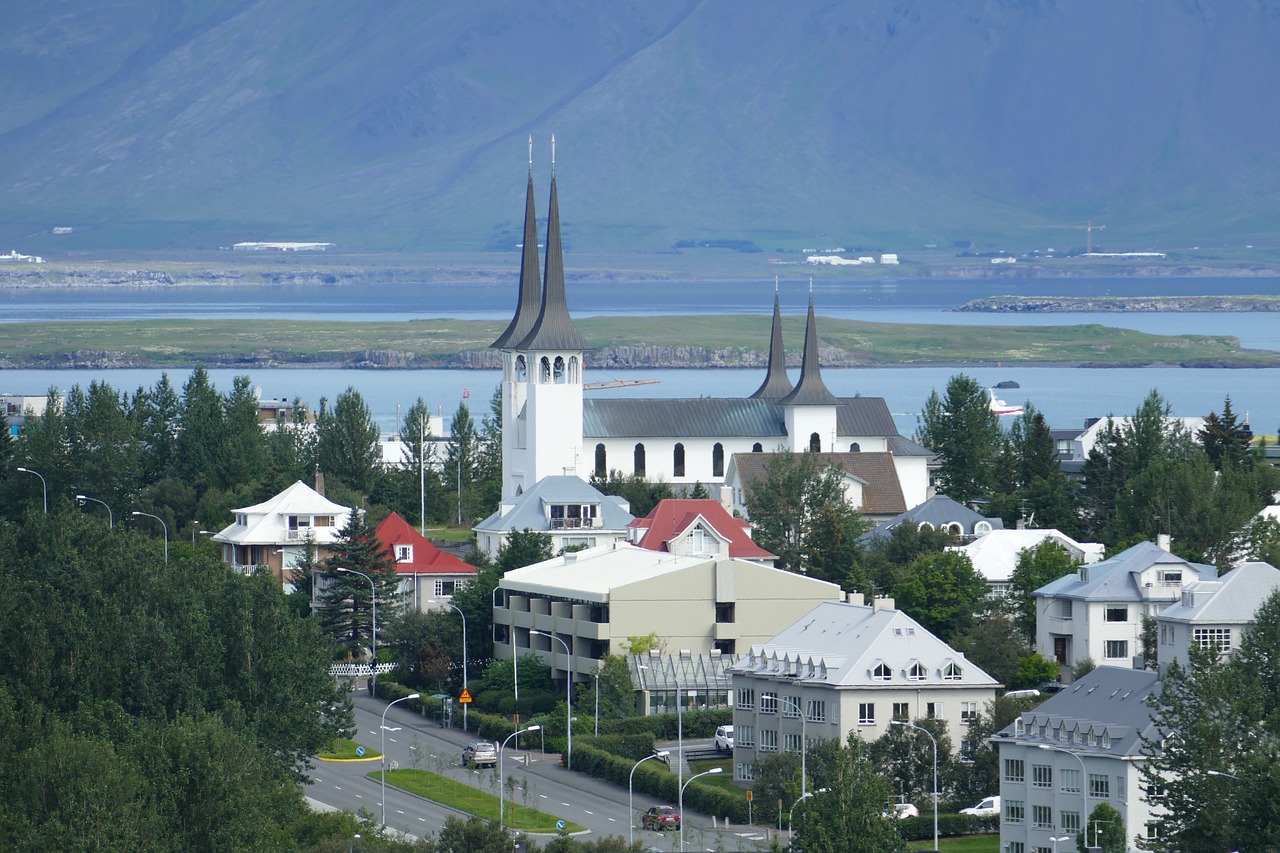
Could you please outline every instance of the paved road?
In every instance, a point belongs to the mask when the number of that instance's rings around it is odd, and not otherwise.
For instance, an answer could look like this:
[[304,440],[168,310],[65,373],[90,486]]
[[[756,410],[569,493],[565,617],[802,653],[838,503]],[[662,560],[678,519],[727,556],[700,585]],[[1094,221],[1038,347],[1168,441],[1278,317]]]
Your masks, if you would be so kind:
[[[586,827],[592,834],[628,837],[628,790],[558,766],[559,755],[513,749],[514,742],[503,751],[503,775],[518,779],[517,788],[508,800],[529,805]],[[458,730],[449,730],[398,705],[387,711],[386,760],[402,767],[418,767],[467,782],[496,795],[498,772],[459,767],[461,750],[473,737]],[[382,817],[381,783],[366,776],[379,770],[379,761],[345,763],[316,762],[307,796],[325,806],[357,812],[363,809],[376,819]],[[449,815],[461,813],[390,786],[386,787],[386,818],[389,829],[419,837],[437,832]],[[755,850],[766,841],[762,832],[733,828],[713,828],[711,818],[686,810],[685,850]],[[379,748],[381,715],[387,704],[365,696],[355,696],[356,733],[354,739],[374,749]],[[661,851],[678,849],[675,833],[662,834],[640,830],[637,816],[636,838]],[[634,802],[637,815],[657,802],[637,791]],[[520,747],[534,746],[534,735],[520,737]]]

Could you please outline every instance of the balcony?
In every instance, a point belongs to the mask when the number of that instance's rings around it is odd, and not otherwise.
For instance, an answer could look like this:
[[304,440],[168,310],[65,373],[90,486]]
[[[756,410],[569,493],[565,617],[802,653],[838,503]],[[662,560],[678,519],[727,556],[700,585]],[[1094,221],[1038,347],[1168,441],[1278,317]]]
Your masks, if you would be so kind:
[[599,519],[583,518],[562,518],[554,517],[549,520],[551,530],[566,530],[587,529],[594,528],[599,526]]

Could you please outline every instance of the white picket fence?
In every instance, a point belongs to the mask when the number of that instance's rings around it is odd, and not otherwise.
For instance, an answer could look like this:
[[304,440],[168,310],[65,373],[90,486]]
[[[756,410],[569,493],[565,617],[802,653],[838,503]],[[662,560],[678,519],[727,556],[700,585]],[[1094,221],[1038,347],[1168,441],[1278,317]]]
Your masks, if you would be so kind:
[[[374,674],[375,667],[369,664],[355,663],[340,663],[331,665],[330,675],[336,678],[346,678],[367,677]],[[384,674],[397,668],[398,664],[394,663],[378,663],[376,667],[376,674]]]

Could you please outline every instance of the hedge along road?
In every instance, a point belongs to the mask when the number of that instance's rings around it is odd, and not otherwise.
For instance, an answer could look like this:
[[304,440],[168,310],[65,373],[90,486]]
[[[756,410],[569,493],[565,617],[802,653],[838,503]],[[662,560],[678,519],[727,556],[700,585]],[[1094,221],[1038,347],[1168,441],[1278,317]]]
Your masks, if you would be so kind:
[[[528,804],[583,826],[597,836],[609,835],[626,837],[628,830],[628,790],[560,767],[557,754],[526,753],[531,759],[527,767],[513,760],[515,754],[509,745],[504,752],[504,773],[519,780],[513,800],[525,804],[524,788],[529,789]],[[474,737],[458,730],[443,729],[431,721],[398,706],[387,712],[387,725],[400,730],[386,732],[387,760],[405,768],[413,767],[414,746],[423,754],[418,766],[459,780],[474,772],[459,766],[461,750]],[[362,808],[377,816],[380,811],[380,787],[375,776],[368,779],[369,763],[317,763],[306,796],[327,806],[355,812]],[[387,785],[387,822],[390,829],[419,837],[437,833],[447,817],[461,813]],[[764,832],[752,832],[743,827],[711,832],[711,818],[686,810],[686,846],[689,850],[749,847]],[[387,704],[363,695],[354,696],[357,741],[370,745],[378,743],[381,715]],[[658,802],[637,791],[634,803],[638,814]],[[482,770],[480,789],[497,795],[488,778],[492,771]],[[636,837],[649,841],[637,824]],[[652,843],[663,844],[655,833]]]

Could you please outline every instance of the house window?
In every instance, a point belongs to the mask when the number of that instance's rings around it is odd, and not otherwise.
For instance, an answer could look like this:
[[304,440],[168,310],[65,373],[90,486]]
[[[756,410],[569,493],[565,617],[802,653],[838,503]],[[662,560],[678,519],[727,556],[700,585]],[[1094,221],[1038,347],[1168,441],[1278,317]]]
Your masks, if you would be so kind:
[[1110,794],[1110,780],[1108,776],[1101,774],[1089,774],[1089,796],[1092,798],[1108,798]]
[[320,516],[315,516],[313,522],[313,526],[318,527],[330,527],[334,526],[334,517],[331,515],[322,515]]
[[714,477],[723,477],[724,471],[724,448],[721,443],[717,443],[713,446],[712,457],[712,472]]
[[716,623],[727,624],[735,622],[736,606],[735,602],[716,603]]
[[1032,823],[1034,828],[1039,829],[1052,829],[1053,825],[1052,807],[1041,805],[1033,805],[1032,810]]
[[1156,783],[1147,785],[1145,789],[1145,797],[1148,804],[1153,805],[1163,802],[1165,795],[1165,789],[1163,784]]
[[1216,645],[1220,652],[1229,652],[1231,648],[1231,641],[1232,637],[1230,628],[1195,628],[1193,632],[1193,640],[1201,649],[1208,650]]
[[754,689],[739,689],[737,692],[737,708],[745,710],[753,710],[755,706],[755,693]]
[[913,664],[908,673],[908,679],[912,681],[921,681],[926,679],[927,675],[927,669],[922,663],[917,662]]
[[1025,778],[1025,762],[1021,759],[1005,759],[1005,771],[1004,778],[1006,782],[1023,782]]
[[802,750],[800,734],[784,734],[783,739],[783,751],[794,753],[798,753]]
[[1115,795],[1117,799],[1123,802],[1127,799],[1126,780],[1124,776],[1115,776]]
[[931,719],[944,719],[944,703],[940,702],[930,702],[926,704],[926,718]]
[[753,763],[744,762],[735,764],[735,781],[754,781],[754,767]]
[[454,595],[458,583],[454,580],[437,579],[434,583],[436,597],[445,597]]
[[957,681],[962,679],[962,670],[953,662],[947,664],[943,671],[943,679],[949,681]]
[[1025,819],[1025,802],[1020,800],[1010,800],[1005,802],[1005,822],[1012,824],[1022,824]]
[[1104,645],[1104,657],[1108,659],[1117,659],[1127,657],[1128,643],[1126,640],[1107,640]]
[[706,536],[705,532],[701,526],[697,526],[689,531],[687,538],[688,542],[689,553],[693,555],[701,555],[706,553]]
[[1159,573],[1160,585],[1163,587],[1171,587],[1180,586],[1182,582],[1182,575],[1181,571],[1162,571]]
[[776,714],[778,705],[776,692],[762,692],[760,695],[760,713],[765,714]]
[[1159,821],[1152,821],[1145,824],[1146,838],[1150,840],[1158,840],[1161,836],[1161,826]]
[[1122,623],[1128,621],[1128,611],[1126,606],[1110,606],[1105,609],[1105,622],[1118,622]]
[[1058,614],[1059,618],[1065,620],[1069,620],[1073,619],[1072,608],[1073,601],[1064,599],[1059,601]]
[[764,752],[772,752],[777,751],[778,745],[777,730],[771,729],[761,729],[759,733],[759,751]]
[[730,639],[724,640],[716,640],[713,644],[713,649],[720,652],[723,655],[736,655],[736,640]]
[[413,558],[413,549],[412,545],[395,545],[395,556],[397,562],[412,562]]
[[758,442],[753,444],[752,449],[752,453],[759,453],[763,452],[763,448],[761,443]]
[[595,448],[595,457],[594,472],[597,477],[605,477],[607,474],[607,454],[605,445],[602,443],[598,443]]
[[809,451],[817,453],[821,451],[821,440],[818,432],[813,432],[809,438]]
[[674,448],[673,457],[673,476],[680,477],[685,476],[685,449],[683,443],[677,443]]
[[807,706],[806,713],[808,721],[815,722],[825,722],[827,718],[826,715],[826,700],[807,700]]
[[860,725],[875,725],[875,707],[874,703],[859,703],[859,719],[858,721]]
[[1008,843],[1007,853],[1025,853],[1025,846],[1023,842],[1018,842],[1012,841]]
[[873,672],[873,680],[889,682],[892,678],[892,671],[888,665],[882,662],[876,666]]
[[1052,767],[1047,765],[1032,765],[1032,786],[1040,788],[1052,788]]
[[1062,832],[1077,833],[1080,831],[1080,813],[1071,811],[1062,811],[1059,813],[1060,827]]
[[754,736],[755,730],[754,726],[750,725],[738,726],[735,731],[735,744],[739,746],[754,746],[755,742]]
[[905,702],[893,702],[891,708],[891,719],[899,721],[909,721],[909,703]]
[[801,705],[799,697],[789,696],[784,696],[781,703],[782,709],[782,716],[786,717],[799,718],[800,714]]
[[978,703],[974,701],[963,701],[961,704],[961,721],[967,723],[972,721],[978,716]]
[[633,455],[633,470],[636,475],[644,476],[646,472],[645,447],[643,443],[637,443],[634,448]]

